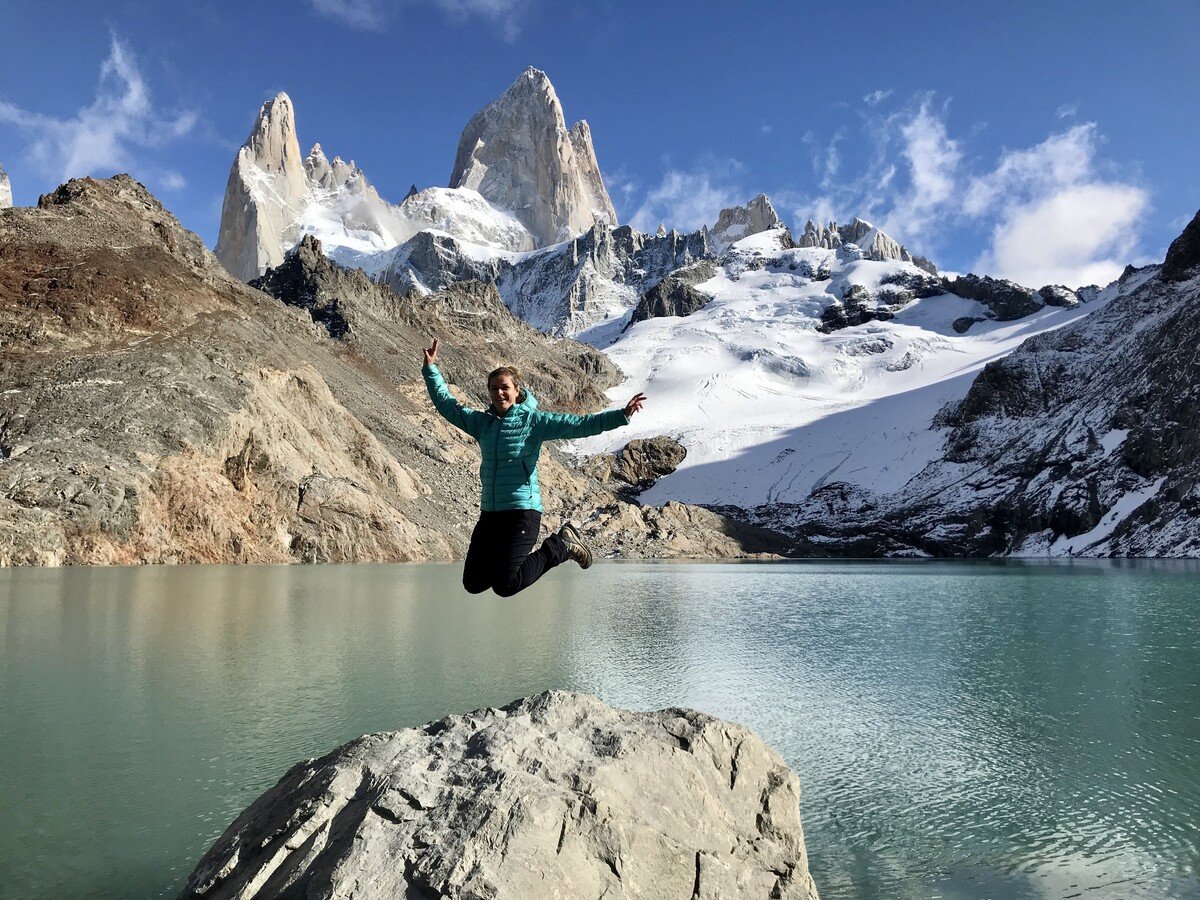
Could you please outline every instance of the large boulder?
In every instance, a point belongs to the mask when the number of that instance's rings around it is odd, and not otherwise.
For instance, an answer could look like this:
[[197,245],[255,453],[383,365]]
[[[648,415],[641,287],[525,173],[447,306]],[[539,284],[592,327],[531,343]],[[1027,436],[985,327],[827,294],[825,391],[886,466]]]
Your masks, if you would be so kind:
[[685,708],[640,713],[615,709],[590,696],[552,690],[499,708],[452,716],[419,728],[366,735],[319,759],[302,761],[239,816],[195,867],[182,894],[186,898],[314,897],[505,898],[660,897],[816,898],[799,817],[797,777],[774,751],[747,729]]

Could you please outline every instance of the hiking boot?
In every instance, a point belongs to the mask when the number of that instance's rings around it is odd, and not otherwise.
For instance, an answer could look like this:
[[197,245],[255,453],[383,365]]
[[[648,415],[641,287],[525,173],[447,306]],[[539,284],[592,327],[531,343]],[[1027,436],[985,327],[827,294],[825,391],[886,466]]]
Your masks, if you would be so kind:
[[592,566],[592,555],[590,550],[584,543],[577,530],[569,523],[565,523],[558,532],[558,536],[566,546],[568,558],[577,562],[583,570]]

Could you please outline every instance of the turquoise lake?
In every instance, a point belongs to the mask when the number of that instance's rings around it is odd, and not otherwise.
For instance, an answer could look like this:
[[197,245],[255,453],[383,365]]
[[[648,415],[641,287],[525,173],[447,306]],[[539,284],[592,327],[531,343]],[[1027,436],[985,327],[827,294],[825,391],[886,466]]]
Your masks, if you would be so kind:
[[461,565],[232,567],[0,570],[0,897],[173,897],[200,856],[238,813],[294,763],[367,732],[396,729],[553,688],[585,691],[634,710],[684,705],[745,724],[770,742],[797,771],[812,871],[823,898],[1200,898],[1200,564],[1185,562],[1077,562],[1053,564],[1010,562],[811,562],[723,564],[602,563],[585,572],[565,565],[518,597],[468,596],[460,588]]

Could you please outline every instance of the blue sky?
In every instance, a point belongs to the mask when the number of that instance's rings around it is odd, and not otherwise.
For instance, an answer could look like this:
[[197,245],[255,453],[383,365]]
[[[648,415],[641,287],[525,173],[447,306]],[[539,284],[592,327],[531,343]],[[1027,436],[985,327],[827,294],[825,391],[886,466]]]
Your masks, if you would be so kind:
[[766,191],[787,222],[799,229],[807,217],[866,217],[945,268],[1005,275],[1032,284],[1103,282],[1127,262],[1154,261],[1200,206],[1200,71],[1194,46],[1200,34],[1200,2],[813,3],[567,3],[548,0],[261,0],[253,3],[139,0],[18,3],[0,1],[5,50],[0,56],[0,162],[11,176],[16,204],[28,204],[69,176],[130,171],[212,246],[230,165],[263,99],[286,89],[296,106],[302,150],[319,140],[329,154],[356,159],[383,196],[398,202],[410,187],[447,183],[461,127],[530,64],[549,72],[571,122],[589,119],[600,164],[621,219],[642,227],[711,225],[721,207]]

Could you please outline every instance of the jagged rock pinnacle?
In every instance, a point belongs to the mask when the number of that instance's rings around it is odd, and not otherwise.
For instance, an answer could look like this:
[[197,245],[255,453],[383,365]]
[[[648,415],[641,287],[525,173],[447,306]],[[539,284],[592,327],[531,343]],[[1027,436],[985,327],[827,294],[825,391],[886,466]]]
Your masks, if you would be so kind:
[[[247,139],[234,161],[226,188],[216,254],[228,271],[242,280],[249,280],[282,261],[283,230],[293,221],[307,191],[306,162],[301,157],[292,102],[286,93],[281,92],[262,105]],[[254,191],[262,180],[269,182],[273,203],[260,202]]]
[[720,244],[727,245],[748,236],[766,231],[782,224],[769,199],[765,194],[759,194],[742,206],[727,208],[721,211],[713,233],[714,239]]
[[2,166],[0,166],[0,208],[12,207],[12,196],[11,185],[7,175]]
[[583,233],[597,224],[617,225],[617,217],[600,173],[587,123],[581,120],[568,131],[557,94],[545,73],[530,66],[499,96],[471,119],[461,136],[449,187],[474,189],[498,207],[511,210],[542,246]]

